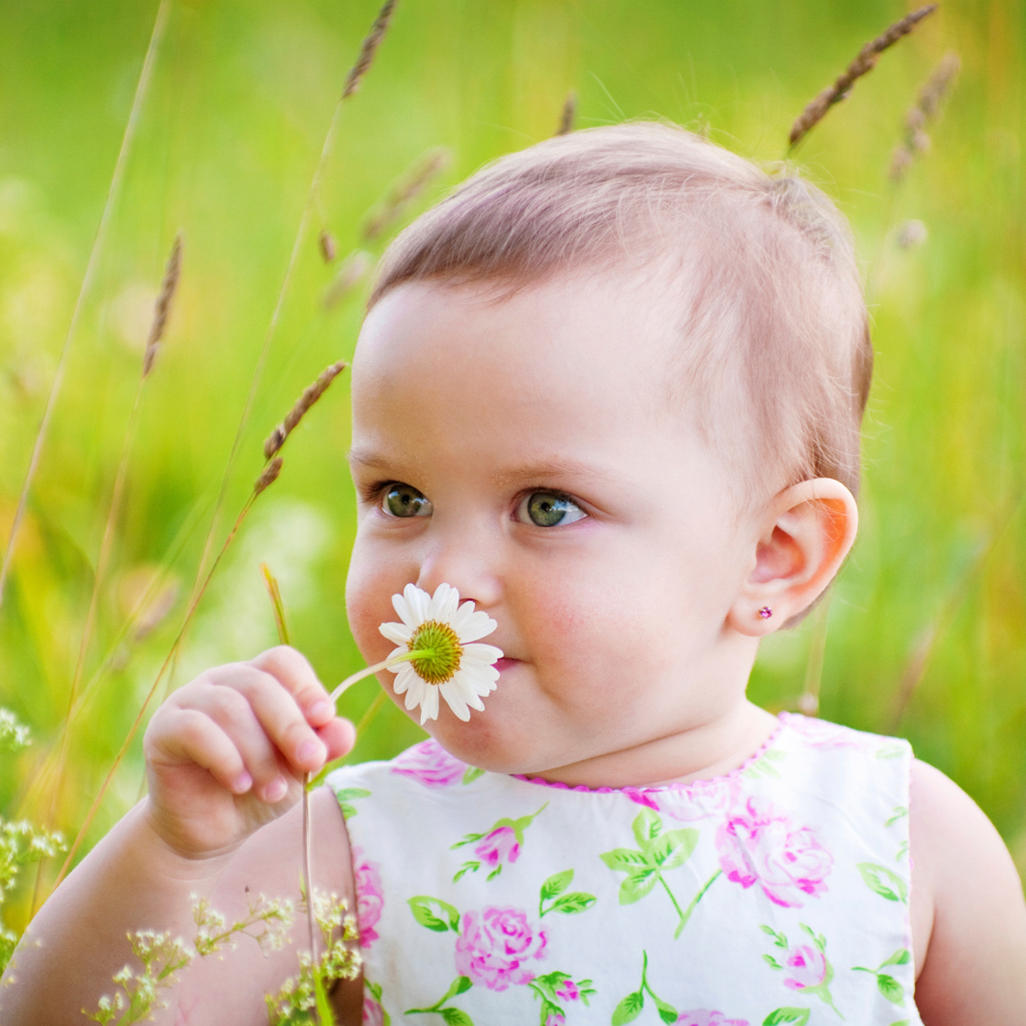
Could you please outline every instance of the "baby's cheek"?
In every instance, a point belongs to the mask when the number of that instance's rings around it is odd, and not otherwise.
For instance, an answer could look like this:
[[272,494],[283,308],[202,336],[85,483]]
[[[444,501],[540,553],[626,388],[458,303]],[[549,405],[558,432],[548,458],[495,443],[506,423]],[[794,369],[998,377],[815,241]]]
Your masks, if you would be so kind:
[[378,628],[381,623],[398,619],[391,604],[391,597],[396,589],[391,588],[382,572],[367,564],[354,553],[347,579],[345,601],[350,630],[361,654],[369,662],[376,662],[386,657],[394,646],[382,636]]

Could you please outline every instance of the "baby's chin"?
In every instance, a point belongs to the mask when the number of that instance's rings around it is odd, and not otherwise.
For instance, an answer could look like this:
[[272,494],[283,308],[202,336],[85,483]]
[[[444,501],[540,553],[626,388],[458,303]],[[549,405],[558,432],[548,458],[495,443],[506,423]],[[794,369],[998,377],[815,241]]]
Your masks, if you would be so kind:
[[531,733],[518,730],[511,732],[508,728],[508,718],[495,708],[496,694],[484,698],[485,711],[471,711],[469,721],[462,722],[446,708],[440,709],[438,719],[424,725],[431,737],[456,758],[476,768],[503,774],[536,775],[542,768],[537,754],[523,739]]

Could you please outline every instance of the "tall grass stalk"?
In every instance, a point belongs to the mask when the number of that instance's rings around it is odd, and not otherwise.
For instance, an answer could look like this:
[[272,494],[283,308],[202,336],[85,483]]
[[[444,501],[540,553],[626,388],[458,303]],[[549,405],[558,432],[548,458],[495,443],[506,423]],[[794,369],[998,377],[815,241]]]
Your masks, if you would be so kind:
[[375,53],[388,26],[394,6],[394,0],[387,0],[363,43],[359,57],[347,76],[344,88],[334,108],[309,185],[304,206],[271,315],[251,378],[249,388],[223,473],[193,587],[194,599],[205,578],[205,568],[213,543],[216,527],[232,476],[244,434],[250,418],[282,312],[308,232],[312,217],[318,211],[321,180],[336,137],[345,100],[355,92],[371,65]]
[[50,423],[63,383],[67,361],[86,297],[90,290],[114,206],[121,191],[128,154],[135,136],[142,107],[151,82],[158,49],[165,30],[171,0],[161,0],[157,12],[135,90],[99,223],[91,248],[58,361],[21,489],[6,547],[0,566],[0,605],[2,605],[6,582],[9,574],[19,530],[24,516],[32,484],[39,465]]
[[805,136],[827,113],[831,108],[846,97],[857,80],[870,72],[875,66],[880,55],[915,28],[922,20],[936,10],[938,4],[929,4],[909,14],[890,26],[882,33],[864,45],[854,59],[837,79],[809,102],[792,125],[788,140],[790,153]]

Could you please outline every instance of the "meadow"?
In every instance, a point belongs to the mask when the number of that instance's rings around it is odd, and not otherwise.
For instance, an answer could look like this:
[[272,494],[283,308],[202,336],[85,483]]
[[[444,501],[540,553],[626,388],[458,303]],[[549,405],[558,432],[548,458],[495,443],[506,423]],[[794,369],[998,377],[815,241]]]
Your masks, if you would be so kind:
[[[141,795],[140,723],[164,693],[208,665],[251,656],[279,638],[262,565],[278,580],[291,637],[330,685],[361,665],[346,624],[343,595],[354,503],[346,469],[348,385],[344,371],[288,439],[281,475],[255,501],[201,597],[197,591],[265,466],[263,441],[324,367],[351,355],[373,261],[399,226],[488,159],[555,133],[572,94],[576,128],[641,117],[670,118],[762,163],[789,158],[834,197],[852,221],[866,275],[878,362],[866,425],[861,537],[830,597],[805,624],[766,643],[751,694],[771,708],[813,709],[854,727],[901,734],[981,803],[1026,871],[1026,207],[1023,152],[1026,10],[1022,0],[949,0],[886,53],[789,155],[788,129],[805,104],[841,72],[863,44],[912,8],[878,0],[852,5],[731,0],[715,6],[611,0],[400,0],[374,63],[352,95],[338,99],[378,7],[376,0],[116,1],[85,5],[48,1],[0,9],[0,543],[5,547],[0,618],[0,704],[31,729],[33,745],[0,757],[0,815],[81,836],[77,858]],[[376,706],[352,758],[386,758],[421,734],[388,702]],[[61,870],[59,857],[25,872],[2,912],[16,933]],[[181,239],[180,270],[161,339],[152,345],[154,307],[176,237]],[[345,696],[343,712],[359,720],[376,700],[370,682]],[[920,93],[940,67],[951,74],[932,105]]]

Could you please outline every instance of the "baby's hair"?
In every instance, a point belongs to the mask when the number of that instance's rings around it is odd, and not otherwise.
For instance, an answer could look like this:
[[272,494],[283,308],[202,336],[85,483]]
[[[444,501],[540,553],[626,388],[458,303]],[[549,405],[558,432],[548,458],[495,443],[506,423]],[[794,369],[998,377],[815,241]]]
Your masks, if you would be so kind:
[[428,279],[448,285],[491,283],[507,293],[565,274],[646,271],[676,306],[679,358],[669,391],[678,402],[690,403],[701,432],[738,468],[743,502],[759,503],[785,485],[817,476],[836,478],[858,493],[860,424],[868,393],[872,361],[864,299],[847,223],[822,191],[792,175],[770,175],[747,160],[673,125],[641,122],[589,129],[555,137],[489,164],[401,233],[384,256],[370,304],[401,283]]

